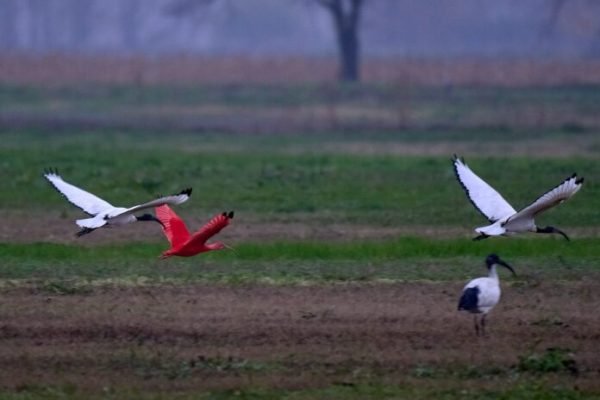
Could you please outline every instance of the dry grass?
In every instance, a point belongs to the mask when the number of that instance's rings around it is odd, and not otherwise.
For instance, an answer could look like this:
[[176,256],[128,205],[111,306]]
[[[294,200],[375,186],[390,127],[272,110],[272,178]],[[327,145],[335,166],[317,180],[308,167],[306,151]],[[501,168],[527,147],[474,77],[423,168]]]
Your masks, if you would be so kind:
[[[343,87],[335,84],[335,59],[222,58],[197,58],[178,56],[167,58],[129,58],[52,55],[42,56],[0,55],[0,83],[6,84],[0,116],[0,130],[33,128],[55,131],[90,130],[95,129],[211,132],[300,135],[328,132],[348,133],[417,131],[427,137],[428,132],[501,131],[533,131],[564,132],[570,136],[599,130],[600,118],[593,106],[597,101],[593,91],[583,85],[600,84],[600,63],[592,61],[562,62],[478,60],[366,60],[364,67],[364,85]],[[570,144],[554,143],[570,156],[583,149],[597,149],[596,139],[588,135]],[[400,153],[431,152],[413,147],[395,150]],[[524,153],[529,155],[538,151],[537,140]]]
[[[275,84],[322,83],[336,81],[336,63],[334,59],[322,58],[264,58],[238,57],[205,58],[180,55],[158,58],[100,56],[83,56],[51,54],[42,56],[24,55],[5,55],[0,57],[0,81],[20,84],[59,85],[87,82],[121,84],[238,84],[242,83]],[[364,62],[364,81],[369,82],[389,82],[401,85],[493,85],[504,86],[578,84],[600,84],[600,63],[595,61],[474,60],[464,59],[443,61],[412,59],[382,60],[371,59]]]
[[[0,386],[15,389],[32,385],[75,383],[85,390],[98,390],[106,386],[189,390],[257,386],[285,388],[314,387],[342,382],[353,383],[375,380],[394,384],[502,387],[513,374],[520,357],[552,347],[568,348],[575,362],[571,370],[547,375],[548,382],[575,385],[584,390],[600,390],[599,314],[591,311],[600,308],[599,283],[589,282],[543,284],[536,287],[511,287],[506,285],[502,302],[489,318],[489,338],[474,338],[470,316],[457,313],[455,307],[462,283],[371,285],[348,285],[321,287],[205,286],[138,288],[98,288],[89,293],[64,296],[26,289],[3,291],[0,316]],[[436,375],[433,381],[414,373],[425,369]],[[489,373],[496,379],[477,379]],[[469,371],[481,374],[470,378]]]

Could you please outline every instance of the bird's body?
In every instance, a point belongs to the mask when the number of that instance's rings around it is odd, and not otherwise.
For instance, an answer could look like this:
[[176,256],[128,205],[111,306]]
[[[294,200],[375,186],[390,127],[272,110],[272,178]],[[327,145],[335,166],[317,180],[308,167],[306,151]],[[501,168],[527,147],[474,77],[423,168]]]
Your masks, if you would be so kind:
[[228,246],[220,242],[206,243],[208,239],[215,235],[228,225],[234,214],[232,210],[228,213],[224,212],[215,216],[205,225],[194,234],[190,234],[182,219],[166,204],[155,209],[157,218],[161,221],[165,235],[171,244],[171,248],[162,253],[161,258],[167,258],[173,256],[189,257],[204,252],[226,248]]
[[[498,303],[501,296],[501,292],[498,274],[496,268],[497,265],[501,265],[507,268],[514,274],[514,270],[508,264],[503,261],[495,254],[490,254],[486,259],[486,264],[488,268],[488,276],[474,279],[468,282],[465,286],[458,304],[458,310],[475,314],[474,318],[476,334],[485,334],[485,320],[486,316]],[[477,314],[484,314],[478,324]]]
[[71,203],[81,209],[91,217],[76,220],[76,224],[83,229],[76,234],[79,236],[89,233],[98,228],[106,226],[117,226],[139,221],[160,221],[151,214],[144,214],[136,217],[135,213],[142,210],[166,204],[180,204],[188,200],[192,192],[191,188],[186,189],[177,194],[169,196],[164,196],[148,202],[128,208],[122,207],[115,207],[109,203],[102,199],[63,180],[61,176],[55,171],[49,170],[44,173],[44,177],[52,184],[54,188],[66,198]]
[[493,266],[493,276],[492,274],[492,270],[490,270],[490,276],[474,279],[467,284],[463,290],[463,295],[459,303],[459,310],[464,310],[473,313],[488,313],[499,301],[501,293],[498,276]]
[[472,171],[463,160],[455,156],[453,162],[456,177],[466,193],[469,199],[478,211],[488,219],[489,225],[478,227],[474,230],[480,235],[474,239],[480,240],[492,236],[509,236],[514,234],[527,232],[542,233],[559,233],[569,240],[568,236],[557,228],[549,226],[542,228],[538,227],[535,222],[535,217],[546,210],[559,204],[568,199],[580,190],[583,183],[583,178],[578,178],[575,173],[557,186],[543,195],[526,207],[517,212],[500,194]]
[[135,222],[136,218],[132,213],[127,213],[127,208],[121,207],[114,207],[109,211],[105,211],[96,215],[96,216],[89,218],[76,220],[77,225],[81,227],[92,228],[97,228],[106,225],[124,225],[128,223]]

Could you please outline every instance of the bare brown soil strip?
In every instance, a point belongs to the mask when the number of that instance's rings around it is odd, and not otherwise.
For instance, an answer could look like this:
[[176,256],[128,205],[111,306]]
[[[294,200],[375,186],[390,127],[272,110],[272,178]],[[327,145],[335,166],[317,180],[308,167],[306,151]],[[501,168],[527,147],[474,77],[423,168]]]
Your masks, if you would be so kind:
[[[142,84],[225,84],[249,83],[268,84],[277,83],[336,82],[336,60],[332,58],[275,57],[271,58],[239,57],[207,57],[169,56],[161,58],[98,56],[85,56],[51,54],[42,56],[26,55],[6,55],[0,58],[0,82],[54,85],[76,84],[88,82]],[[549,62],[530,60],[496,61],[456,59],[447,61],[431,60],[365,60],[363,68],[363,79],[368,82],[392,82],[401,86],[424,85],[495,85],[508,86],[600,83],[600,70],[598,61]]]
[[[438,239],[462,237],[469,238],[475,235],[470,227],[442,226],[386,226],[334,223],[324,225],[320,220],[290,216],[289,220],[274,222],[261,220],[256,216],[243,217],[239,213],[232,225],[219,234],[219,239],[231,242],[287,240],[314,240],[339,241],[392,239],[403,236],[429,237]],[[131,241],[140,241],[163,242],[168,246],[159,224],[142,222],[114,228],[101,228],[81,238],[76,237],[75,233],[79,230],[74,221],[77,216],[76,212],[65,217],[57,213],[43,214],[5,211],[0,226],[0,242],[11,243],[22,243],[43,242],[88,245],[99,245]],[[600,237],[600,227],[562,227],[573,237]],[[201,227],[207,220],[199,217],[185,218],[191,230]]]
[[495,368],[501,372],[493,379],[460,379],[455,385],[503,385],[521,357],[553,347],[569,349],[574,361],[573,370],[548,375],[549,381],[600,391],[600,314],[594,311],[600,307],[600,283],[591,281],[559,284],[543,284],[534,288],[504,286],[503,300],[489,317],[489,337],[480,340],[474,336],[471,317],[457,312],[455,306],[463,283],[369,285],[345,285],[310,287],[237,286],[167,286],[147,288],[97,288],[85,295],[58,296],[29,289],[17,289],[1,292],[0,315],[0,387],[16,389],[25,385],[72,383],[83,389],[98,390],[106,386],[151,389],[220,389],[243,386],[260,386],[294,388],[377,380],[393,384],[414,383],[428,385],[428,381],[415,375],[416,368],[427,367],[451,379],[472,366],[484,372]]
[[[231,241],[291,240],[330,240],[343,241],[361,239],[371,239],[392,238],[404,235],[447,237],[458,235],[470,235],[472,231],[451,227],[384,227],[364,225],[340,224],[323,224],[319,221],[311,219],[304,221],[293,220],[278,222],[259,221],[253,216],[246,218],[238,214],[230,227],[219,234],[220,239]],[[167,244],[166,240],[159,225],[154,223],[139,223],[113,228],[101,228],[82,238],[78,238],[74,235],[79,229],[75,224],[76,212],[65,218],[55,213],[47,214],[36,214],[34,218],[30,213],[6,212],[3,216],[3,222],[0,226],[0,242],[24,243],[37,242],[72,243],[91,245],[128,241],[163,241]],[[185,218],[190,229],[197,229],[207,222],[205,218]]]

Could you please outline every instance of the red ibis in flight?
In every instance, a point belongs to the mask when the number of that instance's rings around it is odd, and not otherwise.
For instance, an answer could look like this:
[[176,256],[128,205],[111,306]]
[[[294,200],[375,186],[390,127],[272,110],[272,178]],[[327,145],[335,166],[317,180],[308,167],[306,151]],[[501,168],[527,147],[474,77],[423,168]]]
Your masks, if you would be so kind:
[[234,215],[233,211],[221,213],[215,216],[205,225],[195,233],[190,234],[183,220],[166,204],[155,209],[156,216],[161,221],[165,235],[171,244],[171,248],[162,253],[161,258],[167,258],[173,256],[189,257],[204,252],[226,248],[231,248],[222,242],[205,243],[206,241],[219,232],[229,224]]
[[98,228],[105,226],[116,226],[138,221],[155,221],[161,223],[160,220],[151,214],[145,214],[137,216],[133,213],[146,209],[166,204],[176,205],[187,201],[191,195],[192,189],[190,188],[183,190],[177,194],[161,197],[142,204],[127,208],[114,206],[100,198],[63,180],[56,170],[45,170],[44,176],[53,186],[62,195],[71,203],[81,209],[91,217],[89,218],[76,220],[76,224],[82,229],[76,234],[79,237],[89,233]]
[[[485,335],[485,319],[487,315],[496,305],[499,302],[501,293],[498,274],[496,270],[496,265],[501,265],[508,269],[515,275],[513,268],[507,263],[499,258],[496,254],[489,254],[486,259],[486,263],[488,270],[488,276],[474,279],[467,283],[463,290],[458,306],[458,311],[466,311],[474,314],[474,322],[476,335]],[[478,314],[483,315],[478,322]]]
[[480,240],[492,236],[509,235],[526,232],[543,233],[558,233],[568,240],[570,239],[564,232],[552,226],[538,227],[535,222],[535,216],[565,201],[579,191],[582,186],[584,179],[578,177],[574,174],[566,179],[560,184],[544,194],[529,205],[517,212],[500,194],[472,171],[463,160],[455,155],[453,161],[455,174],[470,201],[481,214],[488,219],[491,224],[486,226],[476,228],[475,230],[479,235],[473,240]]

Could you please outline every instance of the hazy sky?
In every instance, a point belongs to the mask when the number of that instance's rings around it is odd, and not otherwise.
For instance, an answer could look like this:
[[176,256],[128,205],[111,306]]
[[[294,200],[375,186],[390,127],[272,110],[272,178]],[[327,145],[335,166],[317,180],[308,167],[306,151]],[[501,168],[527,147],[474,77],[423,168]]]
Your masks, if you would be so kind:
[[[1,0],[0,5],[0,48],[22,51],[113,52],[123,53],[140,52],[151,54],[177,52],[201,54],[300,55],[334,55],[337,49],[329,15],[312,0],[220,0],[178,13],[172,12],[177,5],[194,2],[189,0]],[[408,56],[417,57],[482,56],[488,57],[505,56],[598,57],[600,37],[600,0],[567,0],[555,24],[550,24],[552,0],[366,0],[362,22],[362,46],[366,56]]]

